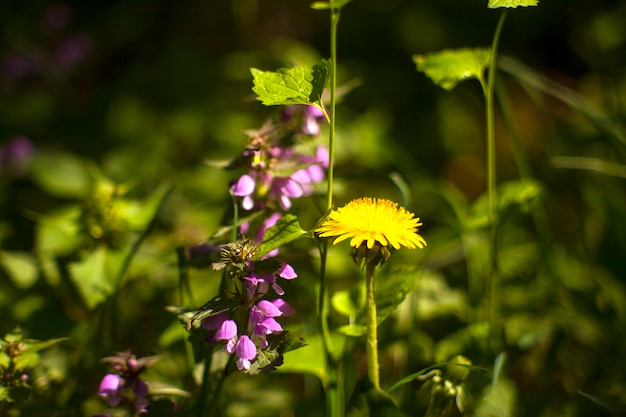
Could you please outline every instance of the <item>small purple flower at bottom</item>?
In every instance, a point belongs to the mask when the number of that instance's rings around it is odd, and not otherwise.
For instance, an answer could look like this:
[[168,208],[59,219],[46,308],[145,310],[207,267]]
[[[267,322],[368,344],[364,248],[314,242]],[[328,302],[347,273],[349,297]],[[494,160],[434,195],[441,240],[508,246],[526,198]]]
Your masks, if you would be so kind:
[[117,407],[121,402],[121,392],[123,385],[123,380],[120,375],[112,374],[106,374],[102,380],[97,394],[106,399],[108,403],[111,407]]
[[257,349],[254,343],[250,339],[247,335],[241,335],[238,341],[234,352],[238,355],[237,366],[239,370],[249,370],[251,365],[250,361],[256,358],[257,354]]

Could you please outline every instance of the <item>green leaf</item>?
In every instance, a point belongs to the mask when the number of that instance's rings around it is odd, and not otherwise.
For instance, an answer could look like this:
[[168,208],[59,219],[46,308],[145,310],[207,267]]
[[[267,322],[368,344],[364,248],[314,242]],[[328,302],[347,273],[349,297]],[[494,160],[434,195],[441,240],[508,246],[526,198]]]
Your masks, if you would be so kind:
[[323,1],[317,1],[311,4],[311,8],[318,10],[321,10],[330,9],[331,7],[336,9],[340,9],[344,6],[352,1],[353,0],[336,0],[331,2]]
[[414,55],[413,60],[417,67],[418,71],[422,72],[436,84],[445,89],[450,90],[463,80],[474,78],[481,80],[485,69],[489,66],[490,49],[486,48],[462,48],[464,49],[446,50],[439,52],[422,55]]
[[330,61],[325,60],[320,63],[315,65],[311,68],[304,66],[279,69],[275,72],[263,71],[253,68],[250,70],[253,76],[254,85],[253,90],[257,95],[257,99],[267,106],[299,104],[307,105],[321,105],[321,97],[330,75]]
[[265,233],[263,242],[260,246],[259,253],[255,256],[255,260],[259,259],[273,250],[281,246],[299,238],[307,233],[300,226],[296,216],[288,214],[278,220],[275,225],[269,228]]
[[58,344],[65,341],[69,341],[71,339],[67,337],[58,338],[40,341],[36,340],[28,340],[24,342],[24,345],[27,350],[34,352],[36,352]]
[[[411,270],[400,270],[387,275],[381,274],[376,278],[376,295],[375,293],[377,312],[377,322],[379,324],[391,314],[404,300],[407,294],[410,292],[417,280],[419,272]],[[362,317],[362,323],[366,323],[364,314]]]
[[[503,213],[509,210],[516,209],[523,213],[529,213],[538,206],[543,196],[543,188],[540,183],[531,179],[524,179],[522,180],[514,180],[501,183],[498,187],[498,199],[497,203],[499,213]],[[472,214],[468,221],[468,226],[473,229],[485,227],[489,224],[488,215],[488,195],[485,193],[477,199],[472,208]]]
[[48,193],[56,197],[69,198],[78,198],[86,196],[91,185],[91,178],[88,167],[85,161],[74,155],[69,153],[53,152],[55,153],[38,153],[32,162],[31,173],[36,183]]
[[533,6],[537,6],[539,1],[537,0],[489,0],[488,8],[512,8]]
[[331,298],[331,304],[337,312],[347,317],[353,318],[357,316],[357,315],[365,305],[366,301],[366,297],[365,286],[360,283],[348,289],[344,290],[336,291]]
[[485,398],[477,406],[474,412],[473,416],[478,417],[490,417],[495,416],[508,417],[516,415],[516,407],[515,407],[517,392],[514,384],[509,380],[504,378],[500,378],[495,388],[489,388],[490,392],[490,396]]
[[179,314],[179,318],[186,323],[186,327],[188,331],[194,328],[199,327],[204,319],[214,316],[222,312],[235,309],[239,303],[237,299],[231,298],[222,298],[221,296],[217,296],[207,302],[195,312],[184,312]]
[[81,216],[81,209],[77,204],[59,209],[51,213],[39,216],[36,216],[37,225],[36,234],[36,249],[39,254],[58,256],[68,255],[78,249],[83,242],[84,236],[81,232],[80,218]]
[[115,280],[122,262],[124,253],[100,247],[89,253],[80,261],[69,264],[70,275],[89,309],[93,309],[113,293],[116,284]]
[[337,331],[347,336],[355,337],[359,337],[364,335],[367,331],[366,325],[360,324],[350,324],[348,325],[341,326],[337,328]]
[[355,387],[355,389],[351,396],[346,417],[407,417],[407,415],[399,409],[394,400],[388,393],[372,386],[371,382],[367,378],[363,378]]
[[31,255],[25,252],[18,252],[0,251],[0,264],[4,269],[12,280],[16,287],[20,289],[28,289],[35,283],[38,277],[38,270],[35,258]]
[[301,373],[305,373],[313,375],[323,379],[326,371],[326,361],[324,353],[322,339],[319,334],[306,335],[306,345],[296,350],[285,351],[284,360],[284,364],[278,368],[278,372]]

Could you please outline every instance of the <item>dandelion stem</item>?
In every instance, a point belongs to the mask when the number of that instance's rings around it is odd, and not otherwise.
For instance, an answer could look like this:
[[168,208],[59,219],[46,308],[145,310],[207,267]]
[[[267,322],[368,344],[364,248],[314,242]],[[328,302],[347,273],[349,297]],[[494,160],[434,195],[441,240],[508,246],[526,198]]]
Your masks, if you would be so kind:
[[376,262],[366,262],[366,291],[367,309],[366,313],[367,317],[367,342],[366,347],[368,374],[370,380],[376,389],[380,389],[379,374],[379,370],[377,340],[377,317],[375,295],[375,285],[374,274]]

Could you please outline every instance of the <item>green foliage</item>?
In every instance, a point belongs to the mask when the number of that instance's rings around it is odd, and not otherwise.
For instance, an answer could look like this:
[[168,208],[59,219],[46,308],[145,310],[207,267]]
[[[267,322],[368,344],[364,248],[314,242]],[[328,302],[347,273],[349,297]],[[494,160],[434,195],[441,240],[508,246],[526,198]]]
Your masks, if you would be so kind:
[[297,104],[305,104],[322,106],[322,94],[330,76],[329,69],[331,64],[327,59],[310,68],[305,66],[279,69],[275,72],[263,71],[254,68],[250,69],[253,76],[254,84],[253,90],[257,95],[257,99],[267,106]]
[[520,7],[537,6],[539,2],[538,0],[489,0],[488,8],[515,8]]
[[118,283],[116,280],[123,261],[124,253],[119,251],[102,248],[97,248],[78,261],[69,264],[69,272],[74,284],[77,287],[88,309],[93,309],[112,295]]
[[[375,296],[377,308],[377,320],[378,324],[382,323],[385,319],[391,315],[404,300],[415,284],[419,276],[419,271],[403,270],[387,273],[383,273],[376,277],[376,292]],[[333,296],[332,301],[333,307],[340,313],[350,318],[350,320],[355,322],[338,328],[339,331],[349,336],[357,337],[365,334],[366,326],[364,288],[362,284],[359,284],[352,289],[344,291],[339,291]]]
[[306,231],[302,229],[296,216],[288,214],[279,219],[274,226],[270,227],[265,233],[263,241],[260,247],[259,253],[256,255],[256,259],[259,259],[273,250],[278,248],[299,238],[306,234]]
[[15,286],[21,289],[26,289],[32,287],[35,283],[39,276],[38,266],[35,258],[30,253],[20,252],[0,251],[0,264],[7,274],[12,280]]
[[453,50],[449,49],[439,52],[422,55],[414,55],[413,60],[416,65],[418,71],[422,72],[436,84],[446,90],[451,90],[461,81],[474,78],[482,81],[484,76],[484,72],[489,65],[490,51],[488,48],[465,48]]
[[311,6],[313,9],[320,10],[324,10],[333,8],[338,9],[340,9],[353,0],[332,0],[330,1],[317,1],[312,3]]

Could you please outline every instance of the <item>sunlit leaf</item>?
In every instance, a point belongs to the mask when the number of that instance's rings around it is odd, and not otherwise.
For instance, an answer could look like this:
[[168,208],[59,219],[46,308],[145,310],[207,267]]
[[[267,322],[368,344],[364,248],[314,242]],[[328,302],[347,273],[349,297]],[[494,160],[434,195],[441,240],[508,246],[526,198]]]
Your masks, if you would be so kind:
[[323,10],[333,8],[339,9],[341,8],[352,1],[353,0],[335,0],[333,1],[317,1],[311,4],[311,8],[318,10]]
[[32,162],[31,169],[31,173],[36,183],[45,191],[51,195],[58,197],[71,198],[78,198],[86,196],[92,183],[88,167],[86,162],[80,158],[69,153],[53,152],[55,153],[38,153]]
[[520,7],[537,6],[539,2],[538,0],[489,0],[488,8],[515,8]]
[[406,296],[411,290],[417,281],[419,275],[419,271],[409,270],[404,270],[400,271],[396,271],[390,274],[381,275],[376,278],[376,293],[375,293],[377,312],[377,320],[379,324],[391,314],[404,300]]
[[367,326],[360,324],[350,324],[348,325],[341,326],[337,328],[337,331],[347,336],[354,337],[359,337],[364,335],[367,331]]
[[81,211],[80,206],[77,205],[61,208],[53,212],[42,215],[36,215],[35,219],[37,223],[36,232],[36,249],[38,253],[55,256],[61,256],[70,254],[74,251],[82,244],[84,237],[82,233],[80,223]]
[[89,253],[80,261],[74,262],[69,265],[70,275],[89,309],[93,309],[113,293],[116,283],[115,281],[124,255],[122,252],[110,250],[100,247]]
[[22,289],[30,288],[36,281],[38,277],[38,269],[35,258],[31,255],[24,252],[18,252],[0,251],[0,264],[7,273],[16,287]]
[[329,77],[330,62],[325,60],[311,68],[303,66],[279,69],[275,72],[263,71],[253,68],[251,69],[254,85],[253,90],[257,95],[257,99],[267,106],[278,105],[303,104],[320,104],[323,92]]
[[260,250],[256,257],[258,259],[275,249],[281,246],[297,239],[306,234],[306,231],[300,226],[296,216],[288,214],[278,220],[275,225],[269,228],[265,233],[263,242],[260,246]]
[[364,307],[366,299],[365,286],[360,284],[356,284],[351,289],[336,291],[331,298],[331,304],[337,312],[347,317],[354,318],[360,311]]
[[461,49],[449,50],[421,55],[414,55],[413,60],[417,66],[417,70],[424,73],[428,77],[436,84],[447,90],[454,88],[458,83],[464,80],[473,78],[482,79],[484,71],[489,66],[490,49],[486,48],[465,48]]
[[304,373],[314,375],[323,379],[326,368],[326,360],[324,356],[322,340],[319,334],[306,335],[306,345],[296,350],[286,351],[284,357],[284,364],[277,369],[281,372]]

